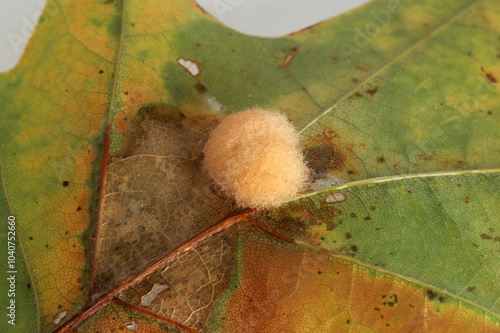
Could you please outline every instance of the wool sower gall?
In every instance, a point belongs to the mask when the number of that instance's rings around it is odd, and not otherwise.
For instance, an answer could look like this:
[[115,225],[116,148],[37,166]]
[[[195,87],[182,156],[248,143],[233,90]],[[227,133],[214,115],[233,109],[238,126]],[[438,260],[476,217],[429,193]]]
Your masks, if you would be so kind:
[[282,202],[292,197],[306,186],[309,174],[299,143],[298,135],[294,127],[282,113],[255,108],[230,115],[217,127],[211,135],[204,149],[205,157],[204,166],[209,175],[226,195],[233,198],[239,206],[254,208],[268,208],[277,206]]

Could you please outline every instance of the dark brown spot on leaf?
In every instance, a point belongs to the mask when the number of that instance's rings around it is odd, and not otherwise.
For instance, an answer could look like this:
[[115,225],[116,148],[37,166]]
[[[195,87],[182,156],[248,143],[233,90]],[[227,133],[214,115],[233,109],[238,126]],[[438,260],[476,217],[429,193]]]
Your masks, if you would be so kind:
[[345,158],[341,151],[336,147],[329,145],[317,145],[305,149],[304,155],[308,165],[311,170],[312,170],[313,176],[324,176],[330,173],[341,170],[345,167],[344,164]]
[[438,295],[437,293],[430,289],[426,289],[426,295],[429,299],[431,301],[437,297]]
[[62,185],[65,187],[67,187],[69,185],[69,181],[63,181]]
[[466,291],[469,292],[474,293],[476,290],[476,288],[472,286],[468,287],[467,286]]
[[347,239],[351,239],[352,237],[351,233],[347,232],[346,234],[345,232],[345,238]]
[[377,92],[379,88],[378,86],[374,86],[373,88],[369,89],[366,90],[366,92],[372,96],[374,96]]
[[486,76],[488,80],[494,83],[497,83],[497,81],[495,77],[490,73],[486,73]]
[[194,86],[197,91],[200,95],[205,94],[208,90],[204,85],[198,82],[195,86]]

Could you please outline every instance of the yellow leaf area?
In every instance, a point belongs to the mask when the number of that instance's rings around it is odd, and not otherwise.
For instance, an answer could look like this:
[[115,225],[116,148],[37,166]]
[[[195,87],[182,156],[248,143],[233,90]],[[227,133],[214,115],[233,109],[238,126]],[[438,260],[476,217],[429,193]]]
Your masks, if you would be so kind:
[[103,147],[107,110],[109,103],[109,87],[112,81],[111,74],[114,69],[112,62],[116,46],[115,37],[109,34],[107,23],[118,12],[115,6],[92,2],[66,3],[63,8],[57,1],[49,1],[23,57],[17,67],[7,73],[0,75],[0,117],[0,143],[3,180],[12,211],[18,222],[18,240],[24,244],[24,253],[37,299],[38,329],[53,329],[60,320],[59,315],[67,318],[77,312],[85,301],[88,287],[86,270],[89,266],[87,255],[88,236],[99,187],[99,177]]
[[219,331],[224,332],[475,332],[500,332],[497,322],[481,309],[456,298],[445,292],[434,289],[428,285],[412,283],[389,272],[385,272],[375,267],[331,254],[271,240],[267,237],[243,235],[237,278],[239,287],[233,292],[224,307],[227,318],[221,321]]
[[[185,25],[191,18],[188,13],[196,7],[195,1],[170,1],[167,6],[163,0],[149,0],[147,1],[126,2],[123,7],[122,35],[120,42],[120,72],[116,85],[116,100],[113,123],[113,132],[117,134],[123,133],[131,129],[130,124],[137,111],[136,107],[153,102],[162,102],[172,104],[172,95],[164,87],[161,68],[166,59],[172,57],[173,52],[169,43],[169,39],[175,36],[176,30]],[[197,110],[191,110],[193,114],[204,113],[199,106]],[[111,150],[118,147],[112,141]]]

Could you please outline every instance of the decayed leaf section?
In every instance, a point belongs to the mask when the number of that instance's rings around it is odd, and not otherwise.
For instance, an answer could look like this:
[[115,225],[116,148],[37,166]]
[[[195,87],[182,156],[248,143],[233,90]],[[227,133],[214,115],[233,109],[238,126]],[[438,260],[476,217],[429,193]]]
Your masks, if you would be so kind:
[[149,316],[133,310],[122,305],[113,303],[107,306],[97,314],[80,326],[78,327],[77,332],[120,333],[118,332],[128,333],[132,332],[139,333],[183,333],[187,331],[174,325],[164,322],[159,322]]
[[199,243],[193,245],[187,250],[174,256],[161,268],[151,273],[147,277],[129,288],[118,297],[121,301],[164,318],[168,318],[180,324],[200,332],[210,332],[209,328],[216,301],[230,287],[230,280],[235,264],[235,254],[237,253],[238,233],[250,231],[244,227],[234,226],[219,234],[210,237]]
[[120,300],[123,304],[147,315],[152,325],[172,321],[200,332],[448,332],[500,332],[498,316],[480,306],[444,290],[390,271],[321,249],[309,246],[288,243],[246,222],[241,222],[226,230],[202,241],[173,257],[164,266],[119,295]]
[[187,118],[176,109],[166,105],[152,105],[141,108],[133,129],[127,137],[127,145],[121,150],[119,155],[112,157],[107,169],[107,177],[100,229],[96,236],[95,276],[93,294],[93,298],[96,299],[128,277],[142,269],[169,250],[173,249],[223,218],[229,204],[226,199],[217,194],[210,180],[201,170],[202,150],[208,136],[208,129],[216,124],[216,118],[195,117]]

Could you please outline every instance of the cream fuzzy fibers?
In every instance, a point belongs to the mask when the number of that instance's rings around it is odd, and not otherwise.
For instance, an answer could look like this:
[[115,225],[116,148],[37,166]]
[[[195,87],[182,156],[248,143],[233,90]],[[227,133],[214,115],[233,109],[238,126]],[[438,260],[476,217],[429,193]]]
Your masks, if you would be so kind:
[[309,171],[305,164],[303,155],[299,147],[298,135],[294,127],[282,113],[255,108],[230,115],[215,129],[205,147],[204,151],[205,155],[204,166],[210,176],[225,194],[233,198],[239,206],[244,206],[254,208],[266,208],[278,206],[281,202],[292,197],[299,191],[303,189],[308,179]]

